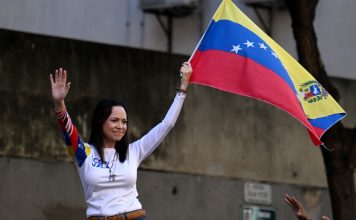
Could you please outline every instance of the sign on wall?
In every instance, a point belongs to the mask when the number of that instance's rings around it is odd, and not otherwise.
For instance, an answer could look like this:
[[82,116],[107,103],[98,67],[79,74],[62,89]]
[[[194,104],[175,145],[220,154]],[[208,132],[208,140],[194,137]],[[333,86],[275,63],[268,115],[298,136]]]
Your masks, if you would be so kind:
[[250,203],[266,205],[270,205],[272,202],[272,193],[271,186],[268,184],[262,184],[258,183],[246,182],[244,185],[244,199],[246,203]]
[[275,209],[271,208],[262,207],[254,206],[243,206],[241,210],[241,220],[275,220],[276,218],[276,214]]

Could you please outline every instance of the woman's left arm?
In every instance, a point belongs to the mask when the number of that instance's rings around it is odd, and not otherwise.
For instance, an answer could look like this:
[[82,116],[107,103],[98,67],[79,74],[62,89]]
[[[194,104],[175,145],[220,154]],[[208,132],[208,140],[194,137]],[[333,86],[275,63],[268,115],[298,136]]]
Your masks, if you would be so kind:
[[154,151],[167,135],[172,128],[173,128],[182,108],[187,91],[188,86],[190,77],[192,72],[192,68],[189,62],[184,62],[180,70],[181,77],[180,86],[175,98],[172,104],[163,120],[140,139],[133,143],[132,142],[132,147],[136,154],[138,158],[139,163]]

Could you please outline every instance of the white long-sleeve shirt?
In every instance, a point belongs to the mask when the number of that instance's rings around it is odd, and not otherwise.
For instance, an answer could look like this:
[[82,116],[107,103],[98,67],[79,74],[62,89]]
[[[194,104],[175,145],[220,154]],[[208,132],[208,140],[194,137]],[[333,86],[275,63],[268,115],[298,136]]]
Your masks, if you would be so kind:
[[[141,162],[156,149],[173,127],[180,113],[185,97],[185,93],[177,93],[177,94],[172,104],[162,122],[157,125],[139,140],[129,144],[126,160],[122,163],[117,159],[115,148],[104,148],[104,157],[106,161],[102,162],[98,153],[93,146],[82,142],[66,111],[57,113],[60,125],[62,129],[66,142],[74,156],[75,163],[81,180],[87,205],[87,216],[109,216],[132,211],[143,208],[137,198],[138,194],[136,186],[137,174],[137,170]],[[110,169],[115,176],[114,178],[109,178]]]

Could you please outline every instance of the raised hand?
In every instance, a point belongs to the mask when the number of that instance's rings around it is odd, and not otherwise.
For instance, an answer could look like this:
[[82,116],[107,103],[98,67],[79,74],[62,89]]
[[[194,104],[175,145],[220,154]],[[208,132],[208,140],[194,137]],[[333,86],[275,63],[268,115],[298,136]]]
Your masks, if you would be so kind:
[[193,71],[190,63],[188,62],[184,62],[181,67],[180,70],[181,78],[181,82],[180,89],[184,91],[187,89],[189,82],[190,77],[192,72]]
[[63,101],[66,96],[69,90],[70,86],[70,82],[67,83],[67,72],[61,68],[59,70],[55,70],[54,78],[52,74],[50,74],[50,79],[52,91],[52,97],[54,101],[54,102]]
[[55,70],[54,78],[52,74],[50,74],[50,78],[52,93],[52,97],[55,104],[55,107],[56,111],[63,111],[65,107],[64,106],[64,100],[69,90],[70,86],[70,82],[67,82],[67,72],[61,68],[59,70]]
[[302,204],[293,196],[291,196],[287,194],[285,194],[285,198],[284,198],[286,203],[292,208],[296,216],[299,220],[310,220],[309,216],[305,213],[305,210]]

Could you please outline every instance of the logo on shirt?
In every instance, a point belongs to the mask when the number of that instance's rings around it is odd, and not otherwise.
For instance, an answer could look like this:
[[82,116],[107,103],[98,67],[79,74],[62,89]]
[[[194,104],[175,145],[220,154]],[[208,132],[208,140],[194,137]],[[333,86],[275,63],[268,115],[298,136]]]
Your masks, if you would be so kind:
[[109,169],[109,162],[107,161],[103,161],[99,158],[94,158],[92,162],[92,166],[95,167],[100,168],[104,168]]

